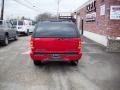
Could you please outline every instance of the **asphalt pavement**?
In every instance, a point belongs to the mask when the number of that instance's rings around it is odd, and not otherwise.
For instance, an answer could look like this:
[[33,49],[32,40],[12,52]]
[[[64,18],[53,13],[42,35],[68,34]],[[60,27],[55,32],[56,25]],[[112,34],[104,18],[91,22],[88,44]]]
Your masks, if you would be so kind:
[[105,52],[105,48],[90,40],[86,38],[83,38],[82,43],[83,47],[82,52],[83,50],[83,56],[81,60],[80,61],[78,66],[72,66],[68,63],[63,63],[56,62],[46,63],[45,65],[37,67],[35,66],[34,65],[30,57],[29,56],[30,48],[29,46],[30,36],[28,37],[20,37],[18,41],[12,42],[7,46],[6,47],[0,46],[0,90],[120,90],[120,53],[109,53]]

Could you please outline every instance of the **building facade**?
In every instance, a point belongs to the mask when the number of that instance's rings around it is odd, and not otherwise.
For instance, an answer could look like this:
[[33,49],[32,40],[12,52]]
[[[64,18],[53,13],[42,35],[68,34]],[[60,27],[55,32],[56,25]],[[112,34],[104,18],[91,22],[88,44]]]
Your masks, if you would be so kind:
[[84,36],[85,36],[97,42],[106,47],[108,51],[111,51],[120,52],[120,0],[90,0],[76,10],[75,11],[73,14],[77,19],[77,25],[79,29],[84,31]]

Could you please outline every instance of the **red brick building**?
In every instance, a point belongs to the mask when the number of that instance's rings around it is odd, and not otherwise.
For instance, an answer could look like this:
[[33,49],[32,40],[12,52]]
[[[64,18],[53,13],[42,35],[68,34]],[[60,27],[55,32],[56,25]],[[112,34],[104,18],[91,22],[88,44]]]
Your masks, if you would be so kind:
[[85,36],[105,46],[110,50],[115,51],[120,51],[120,40],[119,42],[120,38],[120,0],[90,0],[76,10],[74,13],[75,16],[76,14],[77,21],[77,25],[79,29],[83,29],[84,31],[84,36]]

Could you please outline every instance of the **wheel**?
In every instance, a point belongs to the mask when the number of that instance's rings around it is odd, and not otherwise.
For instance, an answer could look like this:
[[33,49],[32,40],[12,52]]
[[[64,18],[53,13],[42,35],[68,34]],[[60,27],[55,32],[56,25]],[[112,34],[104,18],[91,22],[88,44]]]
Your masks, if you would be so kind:
[[75,61],[71,61],[71,65],[76,66],[78,65],[79,61],[77,60]]
[[39,66],[39,65],[43,65],[41,61],[35,61],[34,59],[33,63],[34,61],[34,65]]
[[6,34],[4,41],[3,40],[3,45],[6,46],[9,44],[9,40],[7,35]]
[[14,40],[18,40],[18,35],[16,34],[14,38]]
[[29,30],[27,30],[27,36],[29,36]]

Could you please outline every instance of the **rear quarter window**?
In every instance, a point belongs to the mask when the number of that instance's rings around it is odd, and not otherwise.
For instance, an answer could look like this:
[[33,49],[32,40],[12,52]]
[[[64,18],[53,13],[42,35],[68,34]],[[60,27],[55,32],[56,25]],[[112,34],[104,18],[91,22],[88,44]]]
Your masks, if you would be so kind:
[[23,21],[18,21],[18,25],[23,25]]
[[37,37],[35,38],[39,37],[37,38],[42,37],[40,38],[45,37],[64,37],[69,38],[80,37],[79,31],[78,31],[76,26],[74,24],[68,23],[54,23],[50,22],[52,23],[44,23],[38,24],[36,28],[35,29],[35,33],[34,31],[33,37]]

